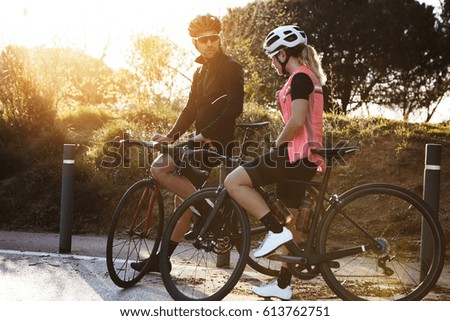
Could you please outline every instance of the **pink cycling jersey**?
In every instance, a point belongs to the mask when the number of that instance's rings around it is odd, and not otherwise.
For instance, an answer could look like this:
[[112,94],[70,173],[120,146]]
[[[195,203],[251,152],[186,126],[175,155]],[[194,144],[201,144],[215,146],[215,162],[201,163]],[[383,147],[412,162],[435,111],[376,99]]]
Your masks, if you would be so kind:
[[289,161],[292,163],[303,158],[307,158],[313,163],[318,165],[318,171],[325,172],[325,165],[321,156],[311,153],[311,148],[322,148],[323,108],[324,101],[322,87],[317,77],[309,67],[303,65],[291,74],[288,80],[279,93],[279,99],[283,118],[285,125],[291,117],[292,113],[291,105],[292,101],[290,93],[292,80],[296,73],[304,73],[309,76],[312,81],[314,88],[313,92],[308,96],[309,105],[304,125],[300,129],[295,135],[292,141],[288,143],[288,147]]

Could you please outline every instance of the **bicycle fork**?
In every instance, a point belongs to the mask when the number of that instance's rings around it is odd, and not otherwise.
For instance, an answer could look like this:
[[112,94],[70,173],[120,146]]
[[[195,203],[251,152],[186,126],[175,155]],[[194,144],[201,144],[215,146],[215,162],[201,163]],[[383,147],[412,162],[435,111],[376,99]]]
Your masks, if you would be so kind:
[[224,187],[219,187],[216,192],[218,195],[217,199],[211,212],[206,219],[205,223],[201,229],[197,237],[195,242],[196,246],[204,247],[206,247],[205,250],[211,250],[211,247],[213,247],[218,244],[213,240],[212,240],[210,244],[205,246],[201,246],[204,239],[204,235],[211,225],[214,219],[218,214],[219,210],[221,207],[223,203],[227,198],[228,194]]
[[[151,219],[151,215],[157,196],[159,189],[159,183],[154,181],[154,191],[148,201],[146,212],[145,227],[144,231],[146,232],[141,237],[147,237],[150,229]],[[143,206],[150,191],[150,187],[147,186],[144,190],[138,203],[134,211],[134,215],[130,227],[130,234],[136,226],[136,224]]]

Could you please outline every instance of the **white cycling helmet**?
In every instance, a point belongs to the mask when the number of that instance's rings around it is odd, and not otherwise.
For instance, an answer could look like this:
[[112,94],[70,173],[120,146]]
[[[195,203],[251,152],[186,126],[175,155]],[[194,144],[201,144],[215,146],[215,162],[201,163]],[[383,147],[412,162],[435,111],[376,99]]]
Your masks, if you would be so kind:
[[302,31],[298,26],[290,25],[285,26],[281,26],[271,31],[267,36],[264,41],[263,48],[268,56],[272,58],[282,50],[286,48],[292,48],[300,44],[307,44],[307,37],[304,31]]

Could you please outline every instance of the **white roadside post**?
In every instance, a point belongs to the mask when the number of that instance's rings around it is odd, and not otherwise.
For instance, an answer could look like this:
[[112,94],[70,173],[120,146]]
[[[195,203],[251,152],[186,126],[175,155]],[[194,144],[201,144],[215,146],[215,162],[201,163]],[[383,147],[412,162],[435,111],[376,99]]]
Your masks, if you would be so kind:
[[[433,214],[437,220],[438,218],[440,189],[441,153],[441,144],[426,144],[425,155],[423,198],[433,211]],[[434,250],[432,246],[433,242],[430,240],[431,236],[427,225],[423,224],[422,227],[422,239],[421,256],[423,264],[421,266],[421,279],[423,279],[431,265],[431,261]]]

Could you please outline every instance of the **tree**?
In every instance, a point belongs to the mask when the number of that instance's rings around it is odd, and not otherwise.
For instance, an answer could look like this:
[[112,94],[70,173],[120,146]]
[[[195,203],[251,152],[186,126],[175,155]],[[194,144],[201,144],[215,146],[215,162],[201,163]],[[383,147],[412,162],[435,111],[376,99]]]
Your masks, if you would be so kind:
[[185,75],[191,64],[186,65],[187,58],[187,53],[170,41],[155,35],[146,36],[144,35],[138,35],[134,38],[133,45],[133,49],[130,56],[129,62],[135,77],[136,86],[138,89],[138,100],[141,102],[151,99],[158,104],[161,101],[175,102],[180,101],[179,93],[186,85],[186,81],[190,83],[190,78]]
[[61,107],[69,107],[81,104],[94,106],[99,104],[112,105],[116,103],[122,96],[132,90],[129,84],[130,75],[124,70],[116,71],[110,68],[102,61],[87,55],[81,51],[68,48],[48,48],[40,47],[28,50],[28,58],[27,69],[34,74],[37,82],[52,94],[56,108]]
[[374,103],[401,110],[404,120],[408,120],[413,113],[424,109],[428,112],[425,122],[430,120],[434,113],[438,104],[448,92],[449,84],[448,69],[450,60],[446,50],[445,32],[443,24],[437,20],[433,13],[433,7],[422,5],[416,2],[404,5],[392,1],[385,3],[380,3],[380,10],[385,10],[397,17],[396,30],[391,31],[394,41],[388,49],[388,59],[391,63],[381,84],[373,89]]
[[17,133],[22,132],[29,133],[38,131],[44,127],[53,123],[56,114],[51,94],[45,91],[44,88],[37,83],[33,73],[26,68],[28,56],[27,50],[20,47],[8,46],[0,53],[0,115],[8,127],[16,131]]
[[288,14],[284,5],[285,1],[256,1],[243,8],[229,9],[227,15],[222,19],[223,29],[223,46],[225,50],[241,62],[244,70],[246,100],[254,101],[262,105],[275,106],[275,93],[280,87],[280,79],[276,76],[271,67],[269,61],[263,52],[262,47],[263,41],[268,32],[278,25],[285,24]]
[[[282,1],[268,1],[252,3],[243,8],[230,9],[224,22],[224,31],[228,48],[236,56],[242,59],[249,71],[246,75],[247,97],[263,104],[273,100],[273,94],[279,87],[276,77],[262,51],[261,45],[267,33],[280,24],[297,24],[307,32],[309,43],[313,45],[321,55],[322,61],[330,82],[334,84],[333,94],[341,106],[343,113],[374,103],[382,103],[386,106],[403,106],[405,117],[418,108],[425,108],[439,100],[439,96],[446,92],[444,79],[447,74],[448,68],[442,45],[437,45],[444,36],[443,29],[439,27],[431,9],[413,0],[328,0],[286,0]],[[399,98],[413,96],[417,102],[414,106]]]

